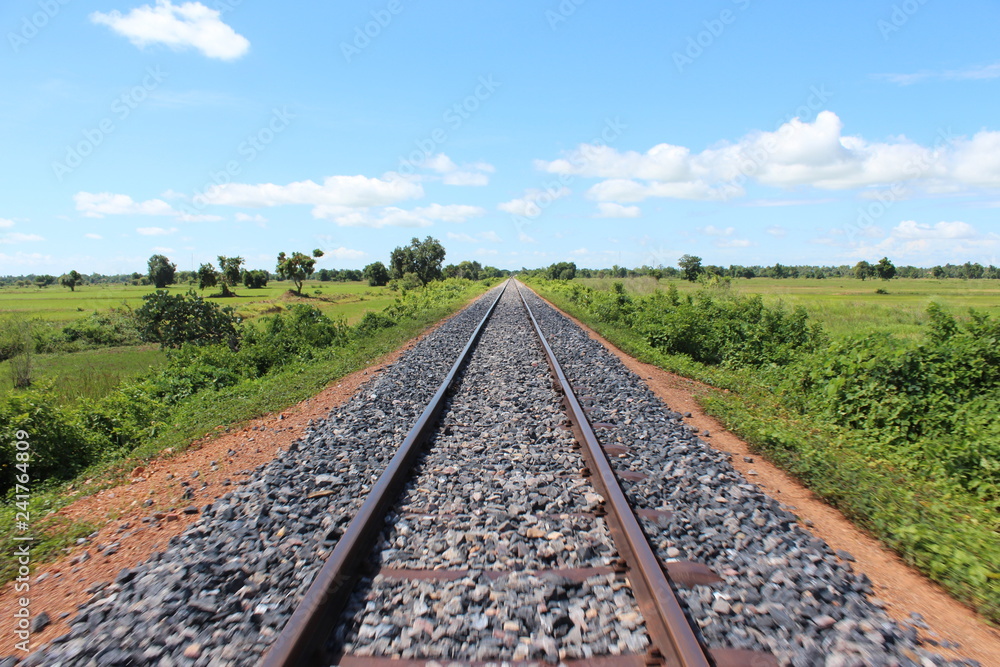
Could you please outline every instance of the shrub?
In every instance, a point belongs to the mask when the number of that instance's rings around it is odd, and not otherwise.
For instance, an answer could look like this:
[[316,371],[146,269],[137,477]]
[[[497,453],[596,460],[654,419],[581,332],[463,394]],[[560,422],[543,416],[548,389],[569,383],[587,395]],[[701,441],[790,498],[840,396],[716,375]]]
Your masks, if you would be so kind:
[[186,342],[198,345],[215,344],[225,344],[235,350],[239,344],[237,325],[241,321],[231,307],[222,308],[218,304],[206,301],[192,289],[185,295],[172,295],[163,289],[143,296],[144,305],[136,312],[143,340],[160,343],[164,347],[179,347]]
[[95,346],[120,346],[135,345],[141,342],[140,327],[139,320],[131,309],[126,308],[118,309],[112,308],[103,313],[94,313],[63,327],[62,334],[65,340],[69,342],[80,342]]

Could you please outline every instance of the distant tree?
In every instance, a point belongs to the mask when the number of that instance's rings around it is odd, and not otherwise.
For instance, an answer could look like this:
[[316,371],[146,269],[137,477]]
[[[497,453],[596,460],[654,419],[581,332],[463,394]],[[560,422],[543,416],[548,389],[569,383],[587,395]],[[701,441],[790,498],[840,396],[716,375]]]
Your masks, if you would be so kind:
[[549,266],[547,270],[547,277],[551,280],[573,280],[576,275],[577,268],[574,262],[559,262]]
[[269,275],[267,271],[263,270],[244,270],[242,274],[243,283],[247,288],[256,289],[266,287],[269,279]]
[[678,260],[678,264],[685,279],[692,282],[696,281],[698,277],[703,271],[701,263],[702,259],[699,257],[685,254]]
[[875,275],[874,267],[868,262],[864,260],[860,261],[854,266],[853,271],[855,277],[863,281]]
[[315,248],[311,257],[299,252],[295,252],[289,257],[283,252],[278,254],[276,270],[280,279],[290,279],[295,284],[297,293],[301,296],[303,283],[314,271],[316,260],[324,255],[323,251]]
[[390,255],[390,264],[389,268],[391,279],[401,279],[408,273],[414,273],[423,285],[443,277],[442,266],[446,253],[445,249],[437,239],[427,236],[423,242],[414,236],[409,245],[395,248]]
[[60,278],[60,284],[71,289],[71,291],[75,291],[75,287],[83,282],[84,279],[82,275],[75,270],[72,270]]
[[240,283],[244,261],[243,257],[234,257],[218,256],[218,263],[220,268],[219,275],[219,281],[222,286],[222,297],[228,297],[235,295],[230,289]]
[[34,284],[40,289],[44,288],[55,283],[56,279],[54,276],[46,274],[35,276],[34,280]]
[[931,275],[935,278],[939,279],[947,277],[947,271],[943,266],[937,265],[931,269]]
[[325,268],[317,272],[317,278],[322,282],[329,282],[332,278],[331,271]]
[[874,274],[879,278],[887,281],[892,279],[896,274],[896,268],[893,264],[887,257],[883,257],[877,264],[872,267]]
[[168,258],[162,255],[156,254],[149,258],[148,263],[148,276],[150,281],[157,289],[161,289],[175,282],[176,265],[171,263]]
[[481,279],[487,279],[500,278],[505,274],[501,270],[495,267],[489,265],[484,267],[480,273]]
[[389,272],[385,265],[381,262],[374,262],[364,267],[363,274],[365,278],[368,282],[369,286],[385,286],[389,281]]
[[206,263],[200,265],[197,273],[199,284],[199,289],[203,290],[218,285],[219,274],[211,264]]

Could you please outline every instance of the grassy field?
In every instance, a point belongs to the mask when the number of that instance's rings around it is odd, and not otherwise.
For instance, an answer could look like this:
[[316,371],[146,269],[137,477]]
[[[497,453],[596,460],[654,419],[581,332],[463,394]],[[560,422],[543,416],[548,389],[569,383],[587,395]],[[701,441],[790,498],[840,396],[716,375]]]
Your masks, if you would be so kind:
[[[368,310],[380,310],[394,301],[396,294],[384,287],[370,287],[364,282],[323,282],[312,280],[304,284],[302,297],[289,293],[292,283],[285,281],[271,281],[267,287],[259,289],[235,288],[236,297],[208,299],[233,308],[244,318],[251,318],[288,303],[305,302],[315,306],[331,317],[344,317],[350,324],[359,321]],[[142,304],[142,297],[155,289],[150,286],[97,285],[82,285],[71,291],[62,287],[52,286],[42,289],[35,287],[18,288],[8,287],[0,288],[0,317],[15,314],[23,315],[53,323],[64,324],[94,312],[125,306],[138,309]],[[166,289],[173,294],[184,294],[192,287],[188,285],[172,285]],[[198,293],[203,294],[218,294],[218,288],[212,288]]]
[[[744,295],[761,294],[769,305],[780,301],[789,307],[801,306],[834,337],[874,330],[886,331],[904,337],[915,337],[927,320],[926,309],[933,302],[937,302],[953,315],[964,316],[970,307],[995,315],[1000,315],[1000,280],[963,280],[901,279],[889,281],[862,281],[855,279],[785,279],[755,278],[733,281],[730,290]],[[615,282],[624,282],[628,291],[640,294],[650,294],[656,289],[666,290],[670,281],[644,277],[629,279],[577,279],[581,283],[597,289],[607,289]],[[682,293],[698,291],[702,285],[685,281],[672,281]],[[889,294],[876,294],[877,289],[884,289]]]

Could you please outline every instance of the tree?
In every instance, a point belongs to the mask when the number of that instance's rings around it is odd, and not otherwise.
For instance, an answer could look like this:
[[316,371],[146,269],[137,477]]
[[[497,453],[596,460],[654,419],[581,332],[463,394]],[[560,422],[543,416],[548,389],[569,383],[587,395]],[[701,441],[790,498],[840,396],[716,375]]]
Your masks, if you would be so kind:
[[296,251],[289,257],[282,251],[278,256],[276,269],[279,279],[290,279],[295,284],[297,293],[301,296],[303,282],[313,273],[316,260],[324,255],[323,251],[319,249],[314,249],[312,257]]
[[56,278],[54,276],[46,274],[35,276],[34,281],[35,285],[41,289],[46,287],[56,282]]
[[577,268],[574,262],[560,262],[550,265],[547,271],[547,277],[551,280],[574,280]]
[[383,286],[387,284],[389,280],[389,274],[388,270],[382,262],[374,262],[364,267],[363,274],[365,279],[367,279],[369,286]]
[[206,301],[191,289],[186,295],[172,295],[162,289],[143,296],[144,305],[135,312],[143,340],[158,342],[164,347],[179,347],[186,342],[198,345],[213,344],[226,344],[235,351],[239,344],[239,332],[236,327],[240,320],[231,307],[222,308],[218,304]]
[[442,278],[442,266],[446,253],[445,249],[438,240],[429,236],[422,242],[414,236],[409,245],[395,248],[390,255],[390,274],[392,279],[401,279],[408,273],[414,273],[423,285]]
[[263,270],[246,270],[242,272],[243,283],[247,288],[256,289],[266,287],[269,279],[269,275],[267,271]]
[[203,290],[218,285],[219,274],[211,264],[200,264],[197,274],[199,282],[199,289]]
[[863,281],[875,275],[875,270],[869,262],[862,260],[857,263],[854,268],[853,271],[855,277]]
[[60,284],[71,289],[71,291],[75,291],[75,287],[83,282],[83,276],[75,270],[72,270],[60,277]]
[[678,261],[678,265],[682,272],[684,279],[692,282],[696,281],[698,277],[703,271],[701,263],[702,259],[700,257],[684,254]]
[[888,257],[883,257],[872,269],[875,275],[879,278],[887,281],[892,279],[896,274],[896,268],[891,261],[886,258]]
[[150,281],[157,289],[161,289],[175,282],[176,265],[171,263],[168,258],[162,255],[157,254],[150,257],[148,261],[148,276]]
[[245,260],[241,257],[234,257],[218,256],[218,263],[220,268],[219,277],[219,281],[222,286],[222,296],[227,297],[234,296],[234,293],[230,291],[230,287],[235,287],[241,281],[241,268]]

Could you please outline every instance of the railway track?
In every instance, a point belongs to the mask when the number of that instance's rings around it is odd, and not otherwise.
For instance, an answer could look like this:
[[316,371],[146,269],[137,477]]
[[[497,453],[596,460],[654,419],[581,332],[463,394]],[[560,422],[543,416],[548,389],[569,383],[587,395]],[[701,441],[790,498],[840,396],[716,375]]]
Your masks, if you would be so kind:
[[940,643],[918,636],[921,620],[897,624],[882,610],[869,582],[823,542],[798,527],[796,516],[733,470],[726,454],[709,447],[608,351],[526,289],[510,281],[443,323],[278,456],[200,511],[200,519],[165,550],[96,587],[70,623],[70,631],[22,659],[0,659],[0,666],[236,667],[323,664],[409,666],[440,664],[742,665],[813,667],[976,665],[974,661],[944,658],[932,649]]
[[[607,457],[623,454],[623,447],[601,444],[517,283],[509,280],[481,320],[444,381],[359,510],[262,663],[263,667],[330,665],[422,664],[422,660],[549,662],[581,660],[590,665],[777,666],[771,654],[745,650],[706,650],[700,643],[669,583],[671,569],[678,583],[720,581],[709,568],[686,562],[663,563],[654,553]],[[658,512],[646,509],[645,517],[656,520]]]

